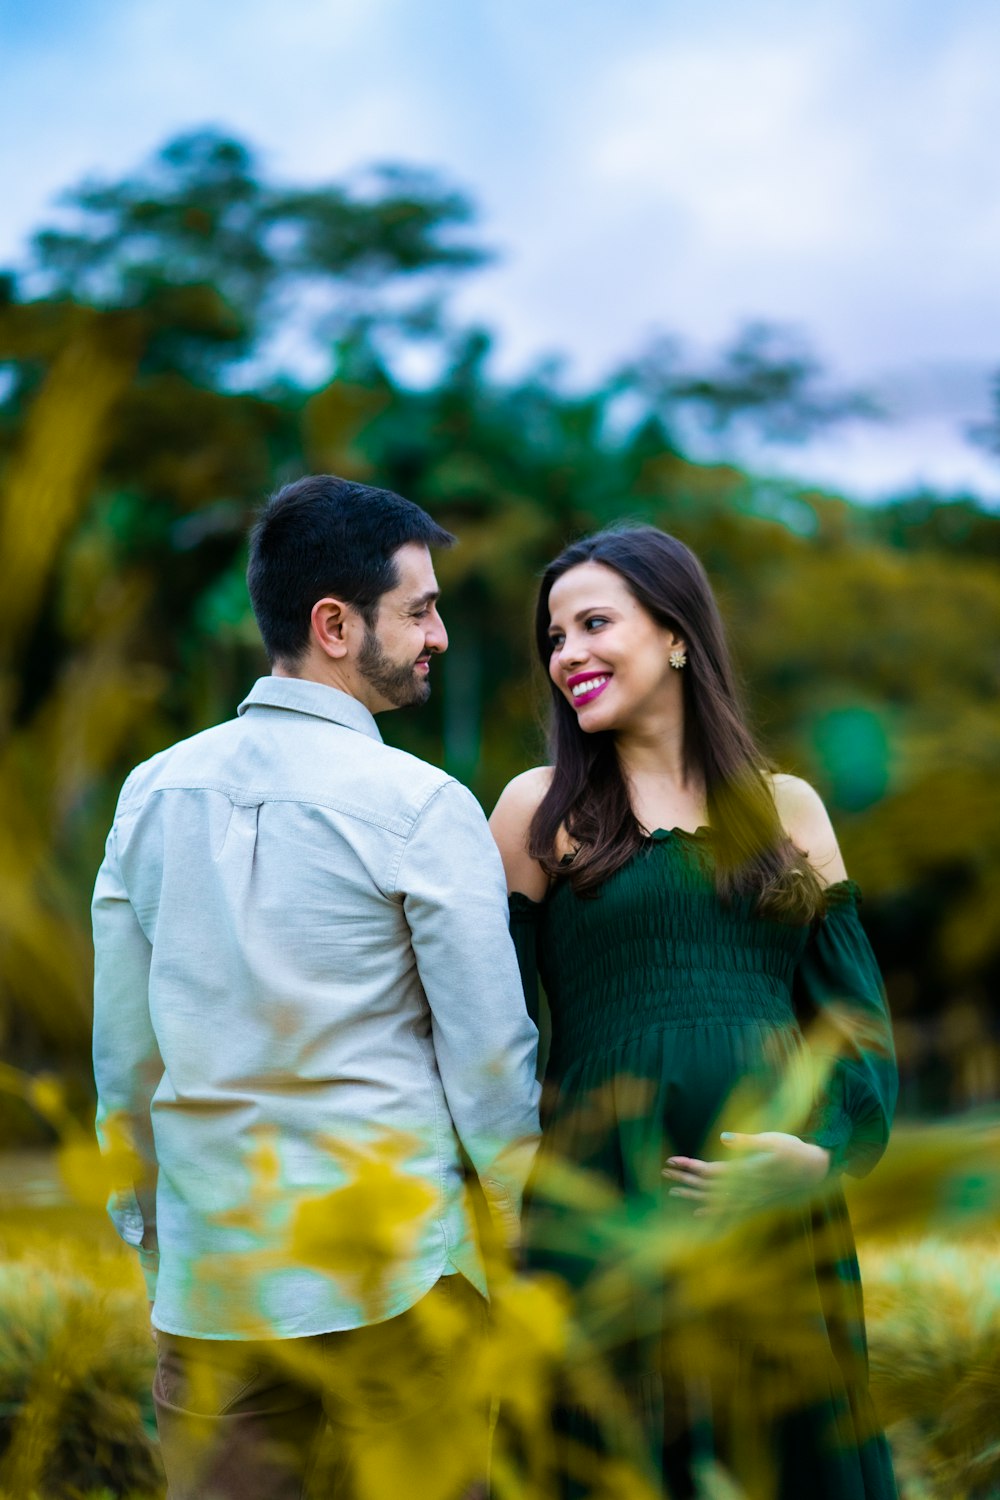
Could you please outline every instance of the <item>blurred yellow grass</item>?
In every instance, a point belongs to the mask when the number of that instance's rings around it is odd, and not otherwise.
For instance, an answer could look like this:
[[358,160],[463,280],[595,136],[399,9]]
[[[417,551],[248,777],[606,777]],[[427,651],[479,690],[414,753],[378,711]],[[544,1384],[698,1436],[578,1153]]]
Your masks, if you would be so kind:
[[[430,1427],[412,1439],[421,1479],[416,1491],[403,1456],[369,1444],[358,1467],[378,1500],[395,1463],[400,1483],[421,1500],[449,1500],[456,1485],[473,1479],[485,1413],[494,1401],[504,1410],[493,1457],[496,1500],[544,1500],[560,1458],[553,1440],[552,1411],[556,1399],[592,1408],[631,1452],[630,1414],[613,1375],[630,1286],[648,1287],[651,1337],[665,1320],[665,1358],[690,1380],[707,1382],[749,1420],[762,1405],[775,1414],[807,1401],[826,1357],[817,1345],[815,1266],[839,1250],[785,1231],[807,1205],[797,1198],[712,1219],[667,1212],[654,1197],[643,1214],[606,1181],[564,1162],[550,1162],[539,1182],[552,1199],[585,1215],[606,1269],[573,1297],[556,1277],[523,1275],[497,1243],[487,1243],[493,1299],[491,1339],[483,1351],[445,1306],[428,1312],[421,1340],[463,1361],[463,1392],[448,1425],[448,1452]],[[0,1493],[78,1496],[66,1475],[115,1476],[116,1493],[138,1493],[156,1479],[148,1400],[153,1354],[141,1277],[131,1254],[116,1242],[99,1205],[129,1165],[124,1141],[103,1159],[67,1109],[57,1081],[4,1067],[0,1085],[20,1093],[62,1139],[46,1162],[47,1185],[36,1157],[33,1192],[18,1194],[16,1174],[0,1174],[0,1390],[7,1426],[0,1452]],[[862,1242],[875,1398],[897,1452],[909,1500],[976,1500],[1000,1482],[1000,1131],[993,1118],[968,1118],[941,1126],[901,1126],[879,1170],[850,1187],[852,1214]],[[427,1190],[404,1170],[410,1141],[388,1136],[367,1148],[338,1149],[345,1186],[302,1205],[287,1233],[286,1258],[350,1280],[372,1297],[408,1254],[415,1228],[431,1206]],[[582,1451],[576,1458],[596,1497],[639,1496],[647,1480],[615,1459],[600,1465]],[[244,1214],[253,1221],[281,1187],[275,1154],[262,1148]],[[767,1349],[774,1379],[748,1390],[737,1348]],[[286,1351],[304,1381],[318,1378],[305,1349]],[[727,1476],[705,1471],[704,1497],[727,1495]],[[419,1382],[420,1359],[400,1359],[401,1378]]]
[[0,1494],[25,1500],[34,1495],[76,1500],[114,1486],[114,1493],[138,1497],[160,1493],[160,1473],[152,1425],[150,1391],[155,1355],[140,1275],[133,1257],[77,1214],[26,1213],[0,1218],[0,1411],[3,1415],[0,1455]]
[[24,647],[42,621],[53,631],[61,621],[58,563],[67,538],[78,528],[112,432],[111,417],[133,378],[138,352],[136,330],[129,318],[77,307],[24,422],[19,439],[0,474],[0,784],[3,788],[4,815],[0,822],[0,1026],[7,1012],[32,1014],[48,1038],[68,1045],[86,1043],[90,947],[72,909],[74,896],[53,853],[67,808],[113,755],[123,729],[133,722],[136,701],[149,702],[148,681],[130,685],[122,648],[139,602],[134,591],[113,583],[85,605],[86,627],[41,709],[27,724],[20,721]]
[[[969,1205],[955,1184],[970,1182],[969,1167],[982,1162],[989,1133],[978,1125],[964,1133],[955,1128],[906,1133],[879,1186],[884,1209],[862,1249],[874,1397],[894,1447],[906,1500],[971,1500],[1000,1487],[1000,1232],[995,1229],[964,1241],[957,1237]],[[103,1471],[115,1494],[155,1493],[156,1459],[149,1432],[149,1392],[154,1352],[139,1269],[93,1206],[14,1207],[9,1195],[0,1218],[0,1394],[5,1442],[0,1471],[0,1492],[8,1496],[80,1496],[96,1490]],[[497,1496],[541,1500],[552,1465],[550,1407],[557,1375],[600,1395],[600,1360],[580,1343],[569,1300],[556,1280],[530,1277],[497,1267],[492,1339],[482,1359],[468,1366],[469,1399],[500,1394],[517,1442],[501,1441],[494,1457]],[[732,1282],[679,1263],[678,1312],[686,1356],[713,1348],[712,1321],[734,1295]],[[641,1495],[642,1477],[612,1466],[593,1477],[593,1499]],[[728,1499],[734,1492],[724,1473],[705,1474],[702,1495]],[[928,1221],[930,1202],[939,1233],[913,1237],[910,1227]],[[930,1190],[923,1195],[912,1187],[921,1153]],[[420,1492],[437,1496],[433,1467]],[[701,1290],[686,1307],[683,1287]],[[448,1435],[461,1445],[461,1418]],[[603,1394],[614,1404],[611,1381]]]
[[1000,1234],[963,1243],[936,1238],[867,1247],[862,1259],[870,1340],[872,1392],[892,1443],[901,1482],[911,1500],[975,1500],[1000,1493]]
[[7,470],[0,502],[0,638],[12,645],[33,617],[63,536],[77,522],[108,438],[110,415],[132,379],[138,351],[136,333],[126,318],[108,319],[81,307],[77,311],[76,328],[60,349],[27,418],[19,450]]

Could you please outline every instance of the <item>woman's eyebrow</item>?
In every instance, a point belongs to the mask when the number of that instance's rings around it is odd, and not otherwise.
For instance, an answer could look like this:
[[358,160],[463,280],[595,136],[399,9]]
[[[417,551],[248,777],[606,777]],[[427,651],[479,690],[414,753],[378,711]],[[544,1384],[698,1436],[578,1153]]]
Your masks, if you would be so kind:
[[[596,613],[609,614],[614,612],[614,606],[593,605],[589,605],[578,611],[573,617],[574,622],[580,622],[588,616]],[[556,627],[556,622],[550,617],[549,628],[550,631]]]

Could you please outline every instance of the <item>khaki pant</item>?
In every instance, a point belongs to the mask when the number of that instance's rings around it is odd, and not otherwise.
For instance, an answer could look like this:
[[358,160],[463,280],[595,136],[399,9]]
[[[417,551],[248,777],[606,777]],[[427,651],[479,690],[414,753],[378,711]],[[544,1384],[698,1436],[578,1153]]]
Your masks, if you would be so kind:
[[326,1500],[385,1500],[400,1494],[411,1500],[456,1500],[486,1473],[489,1410],[475,1373],[485,1335],[486,1303],[461,1274],[443,1277],[419,1303],[394,1319],[353,1330],[304,1338],[261,1342],[195,1339],[160,1333],[153,1393],[170,1500],[299,1500],[313,1489]]

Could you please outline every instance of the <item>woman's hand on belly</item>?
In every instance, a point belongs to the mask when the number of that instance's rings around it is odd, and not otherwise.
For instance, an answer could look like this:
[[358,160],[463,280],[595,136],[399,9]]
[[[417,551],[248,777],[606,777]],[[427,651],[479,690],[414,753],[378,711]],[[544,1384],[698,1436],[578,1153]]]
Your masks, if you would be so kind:
[[824,1148],[783,1132],[766,1132],[751,1134],[724,1132],[720,1138],[734,1159],[726,1161],[708,1161],[678,1156],[669,1157],[662,1175],[671,1181],[670,1195],[689,1199],[694,1203],[696,1215],[752,1211],[809,1191],[827,1177],[831,1153]]

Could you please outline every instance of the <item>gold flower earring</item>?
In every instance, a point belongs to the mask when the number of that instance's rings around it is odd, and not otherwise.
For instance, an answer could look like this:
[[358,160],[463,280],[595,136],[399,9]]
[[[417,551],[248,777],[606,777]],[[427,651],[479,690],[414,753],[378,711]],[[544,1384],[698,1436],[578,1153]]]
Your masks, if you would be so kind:
[[683,669],[687,663],[687,656],[685,650],[681,647],[675,647],[669,654],[669,662],[671,667],[678,671]]

